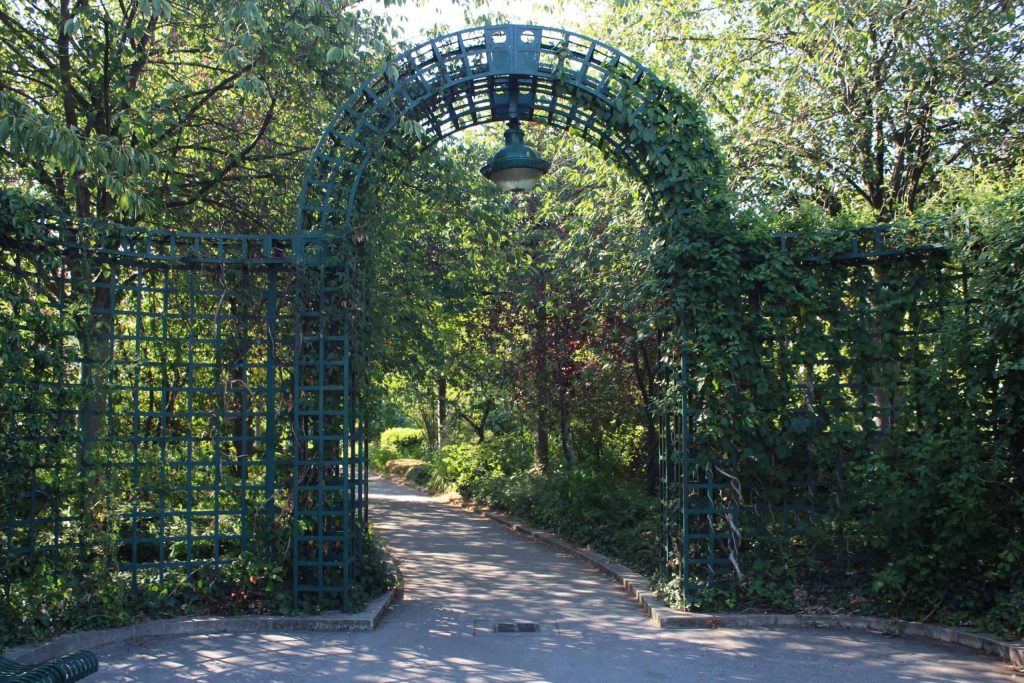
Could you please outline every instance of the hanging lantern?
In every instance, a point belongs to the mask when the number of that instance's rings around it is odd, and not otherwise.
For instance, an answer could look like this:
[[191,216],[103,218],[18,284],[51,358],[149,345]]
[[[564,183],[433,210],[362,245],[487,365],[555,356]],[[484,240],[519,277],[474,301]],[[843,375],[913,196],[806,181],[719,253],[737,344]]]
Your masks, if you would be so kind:
[[525,144],[523,131],[518,120],[512,118],[505,133],[505,146],[495,154],[480,170],[483,175],[507,192],[525,192],[533,189],[544,174],[550,169],[551,163],[543,158],[539,153]]

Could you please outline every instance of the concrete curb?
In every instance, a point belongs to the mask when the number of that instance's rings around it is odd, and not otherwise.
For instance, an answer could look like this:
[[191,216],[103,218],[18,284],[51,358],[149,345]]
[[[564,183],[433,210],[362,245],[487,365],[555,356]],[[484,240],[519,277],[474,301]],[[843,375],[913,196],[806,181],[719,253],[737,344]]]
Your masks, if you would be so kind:
[[685,628],[698,629],[788,627],[824,628],[871,631],[887,635],[915,637],[946,644],[955,644],[980,652],[996,656],[1018,668],[1024,668],[1024,642],[1010,642],[991,635],[973,632],[966,629],[877,617],[837,615],[755,613],[689,613],[670,608],[653,591],[647,578],[597,552],[579,548],[549,532],[529,527],[498,513],[469,505],[471,510],[503,525],[516,532],[532,538],[586,561],[603,573],[615,579],[641,606],[659,628]]
[[67,633],[45,642],[14,647],[3,653],[4,657],[23,664],[39,664],[80,649],[92,649],[136,639],[170,636],[205,635],[225,633],[289,632],[296,631],[370,631],[376,628],[391,605],[402,598],[401,572],[387,545],[381,545],[398,581],[398,586],[368,603],[363,611],[356,613],[332,611],[306,616],[258,615],[231,617],[185,617],[150,621],[115,628]]

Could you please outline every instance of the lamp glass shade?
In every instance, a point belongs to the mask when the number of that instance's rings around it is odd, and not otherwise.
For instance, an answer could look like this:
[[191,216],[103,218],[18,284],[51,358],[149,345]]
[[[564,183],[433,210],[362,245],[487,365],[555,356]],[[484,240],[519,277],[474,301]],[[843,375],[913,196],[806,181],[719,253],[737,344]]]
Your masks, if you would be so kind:
[[501,190],[509,192],[525,192],[533,189],[544,174],[543,170],[527,167],[514,167],[505,169],[493,171],[489,177]]
[[550,167],[550,162],[544,159],[534,150],[525,144],[523,132],[517,120],[511,120],[505,134],[505,146],[494,155],[481,169],[481,173],[505,191],[522,192],[531,190]]

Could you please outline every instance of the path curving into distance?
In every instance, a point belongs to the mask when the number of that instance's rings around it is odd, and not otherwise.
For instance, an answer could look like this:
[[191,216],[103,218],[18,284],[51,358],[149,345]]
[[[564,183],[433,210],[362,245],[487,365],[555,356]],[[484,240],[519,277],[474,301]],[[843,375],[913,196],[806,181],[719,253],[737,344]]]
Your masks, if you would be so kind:
[[[376,478],[371,483],[371,519],[402,565],[406,594],[374,632],[348,633],[226,634],[155,638],[99,648],[100,672],[89,681],[489,681],[637,682],[642,681],[773,681],[786,682],[1024,681],[1024,675],[993,659],[923,641],[847,631],[796,629],[732,630],[666,630],[654,628],[640,609],[613,581],[582,562],[508,530],[491,520],[448,506],[416,491]],[[535,624],[538,631],[494,632],[496,624]]]

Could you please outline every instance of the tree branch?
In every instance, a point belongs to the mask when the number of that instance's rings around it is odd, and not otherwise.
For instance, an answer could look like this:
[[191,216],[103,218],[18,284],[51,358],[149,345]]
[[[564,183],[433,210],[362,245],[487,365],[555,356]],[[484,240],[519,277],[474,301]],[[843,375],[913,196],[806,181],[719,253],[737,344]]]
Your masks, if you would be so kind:
[[198,184],[198,191],[192,196],[186,199],[178,200],[173,200],[167,203],[169,208],[179,208],[194,203],[199,200],[217,184],[232,170],[240,165],[263,138],[273,119],[276,107],[276,99],[271,97],[270,105],[263,118],[260,128],[253,139],[240,153],[236,155],[216,174]]

